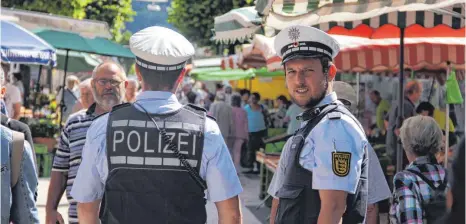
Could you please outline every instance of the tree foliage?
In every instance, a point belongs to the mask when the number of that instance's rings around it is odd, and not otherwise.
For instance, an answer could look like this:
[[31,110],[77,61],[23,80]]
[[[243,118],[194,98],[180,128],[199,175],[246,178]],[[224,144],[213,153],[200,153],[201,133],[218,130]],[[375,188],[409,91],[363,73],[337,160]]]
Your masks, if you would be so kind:
[[168,12],[168,22],[172,24],[184,35],[190,40],[201,46],[208,46],[212,44],[211,39],[213,34],[212,30],[214,27],[214,17],[224,14],[233,9],[253,5],[253,0],[204,0],[200,1],[196,0],[173,0],[171,7]]
[[125,22],[131,21],[135,13],[132,9],[131,0],[60,0],[56,1],[46,0],[2,0],[1,3],[2,7],[12,7],[20,9],[49,13],[57,15],[67,16],[78,19],[90,19],[108,22],[114,40],[120,43],[126,44],[129,39],[130,34],[128,31],[122,32],[125,28]]

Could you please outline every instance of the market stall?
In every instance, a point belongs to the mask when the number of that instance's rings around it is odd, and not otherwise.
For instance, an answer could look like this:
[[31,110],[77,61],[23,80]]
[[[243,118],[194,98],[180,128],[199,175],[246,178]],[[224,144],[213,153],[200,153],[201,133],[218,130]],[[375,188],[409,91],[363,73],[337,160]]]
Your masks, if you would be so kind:
[[[63,83],[62,88],[64,88],[69,64],[69,53],[74,51],[77,52],[82,52],[115,57],[132,58],[135,56],[129,49],[124,47],[105,38],[96,36],[92,37],[93,36],[86,37],[78,33],[48,29],[39,29],[34,31],[34,33],[42,38],[52,45],[56,48],[61,49],[66,51],[64,66],[64,72]],[[64,97],[62,97],[62,102],[60,102],[60,106],[62,113],[65,108],[64,103]],[[59,120],[60,130],[63,124],[62,116],[60,116],[60,122]]]

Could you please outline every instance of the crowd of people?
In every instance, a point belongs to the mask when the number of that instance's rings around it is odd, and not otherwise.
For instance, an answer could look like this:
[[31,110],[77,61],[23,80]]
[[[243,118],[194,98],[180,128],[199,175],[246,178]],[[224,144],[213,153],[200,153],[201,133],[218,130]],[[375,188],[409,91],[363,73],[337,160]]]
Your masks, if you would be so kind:
[[[384,199],[381,192],[388,184],[372,172],[380,170],[380,165],[359,122],[341,102],[333,89],[334,72],[331,61],[339,51],[331,37],[313,28],[297,26],[290,31],[306,34],[295,38],[306,44],[320,42],[315,47],[325,46],[325,51],[281,51],[292,103],[284,96],[277,97],[275,106],[262,100],[260,93],[247,90],[234,90],[229,86],[218,84],[214,93],[210,92],[204,83],[186,84],[177,90],[180,78],[184,76],[183,64],[194,54],[194,48],[183,36],[166,28],[150,27],[135,34],[129,42],[135,55],[137,80],[129,79],[124,70],[117,62],[109,61],[99,64],[94,70],[91,78],[81,81],[72,75],[67,78],[65,87],[58,97],[65,102],[65,124],[58,138],[58,146],[54,157],[46,207],[46,224],[64,223],[62,215],[56,210],[65,191],[69,202],[68,223],[98,223],[99,216],[102,223],[147,223],[156,219],[164,223],[205,223],[206,215],[203,207],[206,199],[215,202],[221,223],[241,223],[241,214],[238,196],[242,191],[238,173],[258,174],[259,166],[255,158],[257,149],[263,148],[268,128],[287,128],[287,134],[293,134],[284,147],[280,162],[268,192],[274,197],[270,223],[338,223],[342,218],[344,223],[377,223],[377,218],[371,219],[374,204]],[[421,103],[416,107],[422,91],[421,85],[414,81],[406,85],[403,115],[399,115],[396,107],[383,100],[377,91],[371,92],[371,98],[377,106],[377,120],[375,125],[386,138],[387,151],[394,161],[396,145],[402,144],[406,161],[404,170],[395,174],[389,214],[391,223],[464,223],[464,137],[451,149],[455,154],[450,169],[445,169],[440,163],[438,157],[444,146],[444,134],[438,120],[442,115],[429,103]],[[2,69],[1,77],[2,121],[1,131],[2,161],[2,223],[39,223],[36,203],[38,179],[34,150],[29,128],[17,120],[15,100],[6,97],[9,85]],[[279,50],[294,46],[286,29],[277,36],[276,44]],[[148,129],[157,138],[148,138]],[[316,35],[323,35],[320,40],[313,39]],[[173,56],[165,52],[179,52]],[[303,121],[296,119],[301,114]]]

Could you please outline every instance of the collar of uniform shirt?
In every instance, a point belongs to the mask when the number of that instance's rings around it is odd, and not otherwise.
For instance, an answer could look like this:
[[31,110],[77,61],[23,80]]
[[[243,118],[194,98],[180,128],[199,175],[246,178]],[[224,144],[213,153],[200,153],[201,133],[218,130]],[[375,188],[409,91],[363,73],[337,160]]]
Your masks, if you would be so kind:
[[337,100],[337,96],[335,92],[331,92],[331,93],[325,96],[315,107],[319,107],[324,105],[332,103]]
[[[315,108],[328,104],[335,102],[337,99],[337,94],[334,92],[332,92],[328,94],[313,108]],[[298,117],[304,116],[303,115],[304,111],[297,116]],[[306,121],[301,124],[304,125],[307,123]]]
[[[147,109],[151,113],[163,113],[179,109],[183,106],[179,102],[175,94],[170,92],[160,91],[142,91],[136,98],[136,102],[140,105]],[[150,104],[146,104],[144,103],[150,101]]]

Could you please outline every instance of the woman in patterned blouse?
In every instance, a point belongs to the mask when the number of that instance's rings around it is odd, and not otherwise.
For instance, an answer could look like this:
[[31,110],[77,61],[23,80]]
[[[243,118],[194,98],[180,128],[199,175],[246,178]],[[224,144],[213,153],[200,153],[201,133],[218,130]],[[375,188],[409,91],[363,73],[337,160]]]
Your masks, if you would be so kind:
[[[440,128],[433,118],[419,115],[408,119],[404,121],[400,131],[400,136],[403,147],[410,164],[402,171],[396,174],[394,178],[394,184],[393,201],[390,210],[390,219],[391,223],[407,223],[411,224],[424,223],[427,217],[426,207],[434,200],[439,200],[438,193],[434,193],[434,189],[429,184],[438,189],[446,186],[445,173],[445,169],[436,162],[435,155],[442,147],[442,132]],[[434,214],[441,217],[444,214]]]

